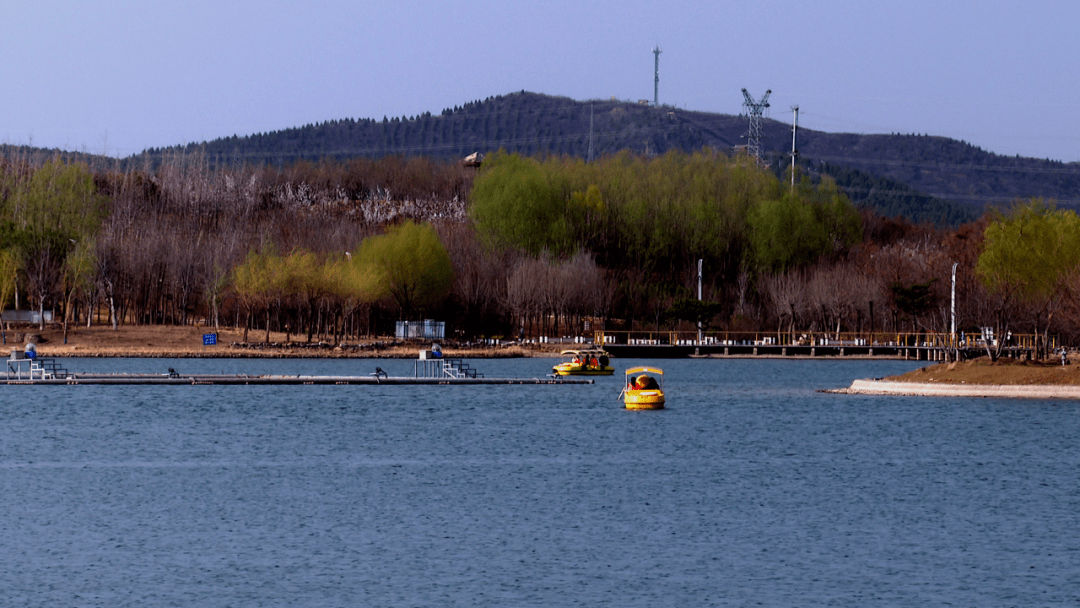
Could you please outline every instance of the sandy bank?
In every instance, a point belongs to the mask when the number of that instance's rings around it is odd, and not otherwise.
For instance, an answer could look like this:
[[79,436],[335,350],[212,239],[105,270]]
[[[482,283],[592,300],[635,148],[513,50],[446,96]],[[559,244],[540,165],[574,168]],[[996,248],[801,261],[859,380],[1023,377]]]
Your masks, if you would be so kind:
[[883,380],[860,379],[854,381],[847,389],[839,389],[829,392],[852,394],[929,396],[938,397],[986,397],[1046,399],[1080,399],[1080,386],[1072,385],[1011,385],[926,383]]

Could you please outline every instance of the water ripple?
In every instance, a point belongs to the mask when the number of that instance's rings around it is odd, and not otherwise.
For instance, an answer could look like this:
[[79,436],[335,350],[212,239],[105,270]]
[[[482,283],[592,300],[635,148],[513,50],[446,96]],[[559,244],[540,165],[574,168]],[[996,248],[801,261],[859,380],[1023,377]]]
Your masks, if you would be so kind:
[[[816,391],[913,368],[905,362],[665,361],[671,408],[656,412],[625,412],[617,401],[619,378],[579,387],[19,387],[0,428],[0,599],[17,606],[654,606],[1077,605],[1080,601],[1080,482],[1080,410],[1075,403],[832,395]],[[158,361],[88,362],[106,372],[110,365],[192,367],[191,372],[287,373],[291,362]],[[342,374],[378,365],[394,374],[412,373],[408,362],[304,361],[305,373]],[[536,376],[550,360],[473,361],[487,376]]]

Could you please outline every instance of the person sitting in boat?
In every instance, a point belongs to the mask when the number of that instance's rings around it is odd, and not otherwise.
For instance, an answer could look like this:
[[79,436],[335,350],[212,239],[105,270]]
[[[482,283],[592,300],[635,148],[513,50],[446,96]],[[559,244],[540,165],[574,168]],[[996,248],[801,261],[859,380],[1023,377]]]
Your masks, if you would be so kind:
[[580,365],[581,363],[581,359],[579,356],[575,355],[572,360],[572,364],[575,365]]
[[433,344],[431,348],[432,357],[437,359],[442,358],[442,353],[441,348],[439,344]]
[[599,367],[599,363],[598,358],[594,357],[590,359],[589,366],[590,367],[594,369],[600,368]]
[[635,379],[633,388],[636,390],[654,390],[660,388],[656,380],[647,374],[641,374]]

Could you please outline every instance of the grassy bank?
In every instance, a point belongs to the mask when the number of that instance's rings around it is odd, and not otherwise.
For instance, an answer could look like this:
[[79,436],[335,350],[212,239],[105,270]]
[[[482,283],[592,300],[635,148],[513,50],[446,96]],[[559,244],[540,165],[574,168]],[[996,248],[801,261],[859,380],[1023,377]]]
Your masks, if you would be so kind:
[[1012,359],[1000,359],[994,363],[985,357],[969,361],[937,364],[887,379],[894,381],[909,382],[953,384],[1018,385],[1080,385],[1080,364],[1073,362],[1063,366],[1060,359],[1041,361],[1024,361]]

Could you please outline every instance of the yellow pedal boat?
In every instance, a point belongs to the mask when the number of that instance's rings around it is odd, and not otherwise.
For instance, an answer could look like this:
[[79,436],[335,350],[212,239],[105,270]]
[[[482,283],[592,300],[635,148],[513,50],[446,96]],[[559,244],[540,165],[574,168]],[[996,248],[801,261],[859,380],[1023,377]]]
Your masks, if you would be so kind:
[[664,372],[659,368],[647,366],[628,368],[625,372],[626,381],[623,388],[622,395],[626,409],[663,409],[665,404],[665,394],[663,388]]
[[576,375],[614,375],[614,367],[610,365],[609,355],[602,349],[585,349],[581,350],[565,350],[560,354],[568,359],[554,366],[552,370],[553,374],[561,376]]

